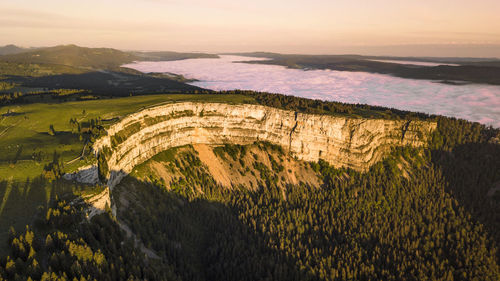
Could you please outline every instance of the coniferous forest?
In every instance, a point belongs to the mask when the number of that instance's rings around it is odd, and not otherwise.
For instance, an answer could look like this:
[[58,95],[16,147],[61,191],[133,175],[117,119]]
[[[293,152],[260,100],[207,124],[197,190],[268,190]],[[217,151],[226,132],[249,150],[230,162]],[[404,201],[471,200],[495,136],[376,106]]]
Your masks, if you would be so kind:
[[265,1],[93,0],[88,1],[34,0],[14,1],[0,0],[0,229],[0,281],[434,281],[500,281],[500,0],[378,1]]
[[[23,229],[11,229],[9,237],[10,254],[0,259],[0,276],[7,280],[498,280],[500,276],[499,258],[500,198],[498,193],[491,194],[491,189],[500,179],[500,158],[499,131],[476,123],[442,117],[433,117],[438,123],[438,128],[433,134],[431,143],[426,149],[395,148],[391,155],[364,173],[329,166],[326,162],[304,163],[314,170],[321,182],[319,186],[306,183],[281,185],[277,173],[281,168],[278,159],[272,168],[256,165],[263,176],[255,190],[240,185],[229,189],[217,184],[194,154],[175,157],[176,164],[182,163],[182,177],[170,189],[161,182],[144,182],[130,175],[113,189],[113,198],[118,210],[116,218],[110,210],[87,221],[84,214],[85,203],[70,196],[56,198],[46,207],[40,207],[33,223]],[[244,146],[227,146],[220,152],[236,159],[251,157]],[[272,145],[262,145],[268,150],[276,150],[285,157],[287,153]],[[201,186],[200,190],[186,188],[190,186]],[[123,196],[134,199],[124,203]]]

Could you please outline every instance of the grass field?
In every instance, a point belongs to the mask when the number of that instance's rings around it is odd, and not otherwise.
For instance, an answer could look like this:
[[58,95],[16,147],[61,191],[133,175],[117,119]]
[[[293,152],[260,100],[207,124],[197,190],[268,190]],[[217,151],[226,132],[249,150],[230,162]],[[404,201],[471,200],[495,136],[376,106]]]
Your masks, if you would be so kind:
[[[103,119],[110,119],[123,116],[137,111],[142,108],[167,102],[182,101],[202,101],[239,103],[244,102],[253,102],[250,97],[235,95],[201,95],[173,94],[167,95],[138,96],[123,98],[57,103],[49,104],[45,103],[5,106],[0,108],[0,179],[12,179],[23,180],[29,177],[34,177],[41,174],[44,165],[51,161],[54,150],[59,153],[65,163],[77,158],[81,154],[84,144],[71,131],[69,120],[75,117],[79,122],[99,117]],[[83,161],[76,161],[64,168],[70,172],[86,163]],[[42,152],[43,160],[39,163],[32,159],[32,154]],[[53,136],[48,133],[51,124],[57,133]]]
[[[6,241],[10,225],[14,226],[17,231],[22,231],[25,225],[31,223],[34,216],[40,206],[46,207],[49,201],[56,196],[64,196],[70,194],[76,195],[94,192],[95,187],[85,186],[61,180],[52,182],[48,182],[41,176],[44,166],[51,161],[54,151],[60,154],[65,164],[81,155],[84,144],[76,135],[71,133],[69,119],[74,118],[80,121],[89,120],[93,118],[111,119],[121,117],[147,107],[169,102],[196,101],[239,103],[250,103],[254,100],[248,96],[238,95],[218,95],[171,94],[169,95],[152,95],[110,99],[56,103],[40,103],[6,106],[0,107],[0,242]],[[66,172],[72,171],[88,163],[83,160],[77,160],[63,167]],[[32,159],[33,152],[42,152],[43,157],[42,161],[38,162]],[[56,135],[49,135],[50,124],[55,128]],[[8,248],[2,242],[0,248],[0,255]],[[111,121],[104,124],[110,125]]]

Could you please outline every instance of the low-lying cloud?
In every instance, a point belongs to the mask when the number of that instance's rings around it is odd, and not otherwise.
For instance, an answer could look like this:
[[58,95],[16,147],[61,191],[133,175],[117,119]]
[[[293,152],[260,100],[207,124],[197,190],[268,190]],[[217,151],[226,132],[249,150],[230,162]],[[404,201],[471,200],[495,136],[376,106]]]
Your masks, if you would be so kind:
[[194,78],[200,80],[191,84],[205,88],[216,90],[244,89],[277,93],[324,100],[375,105],[420,112],[450,116],[478,122],[500,128],[500,86],[472,84],[468,85],[448,85],[425,80],[404,79],[387,75],[369,73],[326,70],[308,70],[290,69],[280,66],[240,63],[234,62],[250,60],[254,58],[222,55],[220,59],[195,59],[161,62],[137,62],[126,66],[144,72],[166,72],[180,74],[188,78]]

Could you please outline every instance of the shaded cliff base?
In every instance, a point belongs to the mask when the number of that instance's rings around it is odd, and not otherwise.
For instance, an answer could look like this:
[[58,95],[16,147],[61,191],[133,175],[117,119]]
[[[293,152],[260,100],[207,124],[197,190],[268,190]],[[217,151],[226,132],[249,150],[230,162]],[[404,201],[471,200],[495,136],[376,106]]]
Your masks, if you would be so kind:
[[[80,183],[76,181],[70,181],[62,179],[50,181],[41,176],[29,178],[24,181],[13,180],[12,178],[8,180],[0,180],[0,257],[8,253],[8,245],[6,242],[10,226],[21,231],[26,225],[33,224],[37,213],[43,210],[47,211],[53,202],[62,199],[79,205],[84,204],[87,212],[100,212],[104,209],[107,203],[103,201],[106,189],[102,186],[98,185],[89,185]],[[87,203],[84,198],[89,202],[98,199],[98,208]]]
[[[314,188],[324,187],[325,177],[320,167],[328,164],[324,161],[308,162],[296,159],[279,146],[264,142],[258,142],[250,145],[191,145],[170,149],[159,154],[135,168],[131,173],[132,177],[154,186],[160,186],[170,191],[190,197],[200,196],[206,186],[215,185],[234,191],[242,189],[255,191],[264,186],[272,186],[279,190],[286,201],[284,190],[292,186],[308,186]],[[416,148],[408,146],[391,148],[385,159],[375,164],[361,175],[394,173],[404,181],[414,181],[415,171],[421,167],[429,167],[441,175],[446,183],[446,191],[479,222],[483,224],[496,241],[500,242],[499,222],[500,214],[500,192],[495,188],[499,181],[500,158],[492,156],[500,156],[500,145],[489,143],[459,146],[447,152],[425,148]],[[337,168],[327,176],[340,183],[350,181],[352,176],[361,174],[349,168]],[[356,193],[370,187],[356,188]]]
[[[106,212],[86,221],[83,211],[75,210],[76,205],[53,202],[51,210],[43,209],[33,228],[36,244],[34,257],[22,249],[30,249],[32,231],[18,229],[17,241],[10,246],[11,258],[0,259],[0,276],[11,280],[15,274],[37,280],[36,274],[53,271],[58,277],[64,274],[71,280],[78,275],[78,266],[92,279],[103,280],[110,276],[133,276],[139,279],[158,280],[372,280],[419,280],[424,279],[447,280],[497,280],[500,271],[497,257],[498,249],[488,224],[481,221],[455,196],[456,185],[450,177],[461,178],[442,169],[452,163],[461,162],[459,171],[468,166],[469,176],[475,181],[479,170],[470,169],[486,160],[478,174],[485,174],[486,166],[496,167],[497,146],[490,144],[480,149],[453,149],[443,157],[440,168],[429,151],[421,148],[395,147],[384,160],[377,163],[364,173],[348,169],[336,169],[323,161],[307,163],[288,158],[278,147],[262,143],[244,146],[188,146],[169,150],[142,164],[144,175],[154,175],[141,180],[129,175],[113,189],[113,202],[117,207],[117,218]],[[261,168],[253,170],[259,180],[258,188],[240,185],[228,187],[217,182],[215,174],[226,172],[233,181],[232,171],[240,172],[247,157],[262,154],[271,156],[251,162]],[[317,177],[319,184],[315,186],[304,183],[290,184],[280,171],[287,161],[294,162]],[[171,167],[171,162],[176,167],[172,173],[184,186],[175,183],[164,185],[154,169],[158,166]],[[482,156],[471,160],[466,151]],[[46,241],[49,232],[57,247]],[[40,267],[33,267],[35,258]]]
[[[314,279],[325,280],[371,277],[375,280],[397,275],[397,279],[424,278],[436,274],[436,279],[451,277],[470,279],[481,271],[480,267],[464,267],[460,265],[472,261],[481,262],[489,270],[487,279],[498,275],[499,269],[496,259],[497,245],[489,227],[481,224],[454,195],[455,186],[447,186],[450,174],[441,172],[424,149],[406,147],[396,148],[383,160],[364,173],[345,168],[337,169],[322,161],[316,163],[290,159],[278,147],[264,143],[242,146],[186,146],[165,151],[140,165],[113,188],[118,218],[125,225],[164,261],[173,259],[178,264],[190,264],[182,274],[198,276],[202,281],[230,276],[242,278],[242,273],[257,279],[270,274],[276,280],[280,274],[305,274]],[[303,181],[293,185],[280,168],[288,162],[296,166],[292,170],[309,173],[314,184]],[[273,266],[286,260],[292,272],[300,265],[302,273],[254,271],[250,268],[267,268],[267,262],[273,260]],[[249,168],[255,175],[257,186],[245,181],[241,174],[251,164],[262,168]],[[428,259],[447,261],[441,271],[434,267],[434,263],[419,263]],[[342,271],[347,265],[360,269],[352,272]],[[268,155],[267,159],[253,159],[253,154]],[[364,258],[352,260],[348,259],[359,252]],[[398,266],[405,267],[404,271],[390,270]],[[462,249],[468,249],[470,255],[461,254]],[[224,185],[224,179],[231,182],[231,186]],[[432,242],[434,251],[426,250]]]

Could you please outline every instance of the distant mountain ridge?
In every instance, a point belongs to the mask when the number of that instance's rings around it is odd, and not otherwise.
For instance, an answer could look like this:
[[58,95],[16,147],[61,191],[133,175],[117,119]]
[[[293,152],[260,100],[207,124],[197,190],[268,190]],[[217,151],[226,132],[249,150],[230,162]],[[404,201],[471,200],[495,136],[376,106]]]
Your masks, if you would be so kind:
[[118,67],[123,64],[131,62],[139,58],[129,53],[109,48],[91,48],[81,47],[74,45],[59,45],[59,46],[37,49],[33,51],[7,55],[0,57],[0,60],[9,62],[24,63],[32,63],[55,64],[76,67],[99,69],[106,69]]
[[285,54],[270,52],[259,51],[255,52],[229,53],[224,53],[224,54],[254,57],[261,57],[277,59],[284,58],[295,58],[299,57],[308,58],[322,58],[331,60],[335,59],[339,61],[343,59],[348,60],[383,60],[404,61],[427,62],[441,63],[464,64],[493,63],[500,63],[500,58],[490,57],[491,58],[479,57],[440,57],[418,56],[395,56],[387,55],[381,56],[365,55],[361,55],[353,53],[339,54]]
[[27,52],[32,50],[35,48],[25,48],[17,46],[12,44],[10,44],[0,47],[0,55],[19,54],[17,53]]
[[11,45],[0,48],[0,61],[17,63],[62,65],[80,68],[99,69],[115,69],[125,64],[140,60],[153,61],[159,61],[178,60],[194,58],[218,58],[216,54],[194,53],[182,53],[165,51],[163,52],[131,52],[123,51],[111,48],[94,48],[82,47],[73,44],[69,45],[60,45],[52,47],[34,49],[26,49]]
[[122,96],[134,94],[141,94],[162,93],[174,91],[190,91],[201,90],[200,88],[186,84],[183,77],[173,75],[145,74],[135,70],[121,66],[135,61],[144,60],[152,61],[159,60],[176,60],[190,58],[198,56],[209,57],[214,55],[168,52],[157,52],[153,54],[146,52],[130,52],[109,48],[91,48],[74,45],[62,45],[51,47],[32,49],[23,49],[12,45],[4,49],[15,53],[0,55],[0,76],[5,77],[2,82],[33,88],[59,88],[78,89],[92,92],[95,95],[108,95]]

